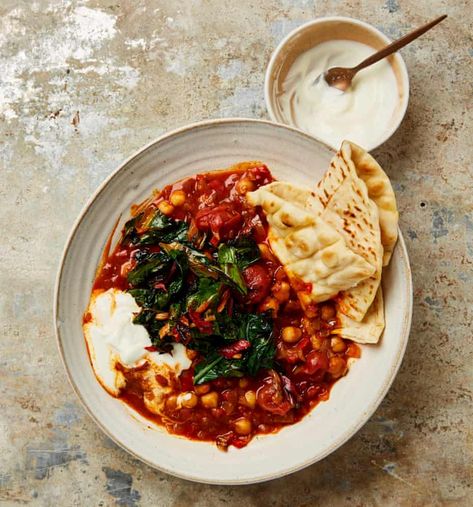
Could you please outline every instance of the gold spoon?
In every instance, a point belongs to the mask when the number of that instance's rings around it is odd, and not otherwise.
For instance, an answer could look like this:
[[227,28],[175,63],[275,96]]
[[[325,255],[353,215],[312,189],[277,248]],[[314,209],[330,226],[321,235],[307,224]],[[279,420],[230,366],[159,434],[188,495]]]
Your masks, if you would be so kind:
[[316,79],[314,83],[316,82],[323,76],[328,85],[337,88],[343,92],[347,90],[356,74],[361,70],[373,64],[395,52],[408,44],[429,30],[434,26],[439,23],[448,16],[444,15],[420,27],[397,40],[367,58],[353,68],[335,67],[328,70]]

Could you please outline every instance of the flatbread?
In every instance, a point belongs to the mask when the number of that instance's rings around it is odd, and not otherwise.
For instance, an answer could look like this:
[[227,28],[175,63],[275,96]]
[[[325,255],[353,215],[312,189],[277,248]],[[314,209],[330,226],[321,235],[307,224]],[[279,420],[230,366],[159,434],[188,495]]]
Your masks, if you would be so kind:
[[384,306],[382,288],[380,285],[375,298],[364,318],[361,322],[354,321],[340,311],[337,312],[338,327],[331,332],[352,341],[359,343],[367,343],[374,344],[378,342],[383,332],[385,326],[384,313]]
[[321,216],[323,220],[334,227],[342,236],[346,244],[352,251],[361,256],[375,269],[372,276],[356,285],[344,291],[340,296],[340,308],[347,316],[359,322],[363,319],[375,297],[381,280],[383,253],[380,230],[378,210],[373,201],[369,198],[366,186],[363,181],[354,174],[350,174],[341,184],[327,203]]
[[[375,273],[375,267],[362,256],[350,249],[340,233],[312,210],[299,206],[300,194],[292,193],[294,189],[283,192],[283,186],[273,187],[269,184],[247,194],[249,204],[262,206],[269,224],[268,240],[273,251],[283,265],[290,279],[294,282],[301,281],[312,284],[310,293],[299,291],[298,295],[303,305],[325,301],[333,297],[341,291],[359,283]],[[275,193],[286,195],[284,199]]]
[[325,207],[335,192],[345,179],[357,175],[366,185],[370,199],[377,205],[378,209],[382,243],[384,248],[383,261],[383,266],[388,265],[398,237],[398,211],[394,191],[387,175],[373,157],[362,148],[352,142],[344,141],[339,152],[332,160],[329,169],[317,186],[316,192],[320,202]]
[[291,203],[297,204],[300,207],[317,215],[321,214],[323,210],[323,207],[318,198],[315,192],[306,187],[299,186],[288,182],[280,181],[275,181],[264,186],[264,189],[281,198]]
[[388,265],[398,237],[398,222],[399,214],[397,208],[395,195],[390,181],[388,177],[376,160],[368,153],[356,144],[345,141],[342,145],[342,153],[345,160],[349,160],[350,155],[358,175],[365,183],[368,189],[368,194],[378,207],[381,233],[381,238],[384,249],[383,267]]
[[[350,247],[370,261],[376,268],[373,276],[340,295],[340,309],[347,316],[356,321],[361,322],[374,299],[380,283],[383,264],[386,259],[384,248],[380,212],[386,221],[386,210],[380,208],[372,196],[385,205],[384,199],[388,199],[391,207],[395,200],[388,178],[374,159],[361,148],[345,140],[341,149],[332,160],[329,169],[317,186],[316,195],[324,210],[321,216],[340,231]],[[391,190],[391,195],[386,185],[382,185],[383,199],[381,199],[379,181],[383,181],[383,175]],[[384,229],[391,228],[394,216],[391,212]],[[352,149],[357,162],[361,162],[359,175],[357,167],[352,158]],[[331,218],[333,208],[338,215],[338,223]],[[392,250],[394,244],[391,237],[385,245]],[[397,219],[395,219],[395,227],[397,235]],[[364,250],[360,251],[361,246]]]

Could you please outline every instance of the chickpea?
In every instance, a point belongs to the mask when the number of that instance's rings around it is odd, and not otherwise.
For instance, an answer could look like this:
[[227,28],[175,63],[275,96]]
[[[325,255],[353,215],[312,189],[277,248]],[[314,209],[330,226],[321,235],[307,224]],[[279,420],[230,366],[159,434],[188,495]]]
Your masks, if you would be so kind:
[[194,390],[198,395],[202,395],[208,393],[210,390],[210,385],[208,384],[200,384],[202,385],[195,386]]
[[177,396],[173,395],[169,397],[168,397],[166,401],[166,408],[169,410],[175,410],[177,406]]
[[242,435],[247,435],[251,432],[252,428],[251,421],[248,419],[243,417],[238,419],[234,422],[234,427],[237,434]]
[[256,405],[256,395],[254,391],[253,390],[249,390],[245,393],[244,398],[246,403],[249,408],[254,409]]
[[293,343],[297,342],[300,338],[302,334],[302,332],[300,329],[293,326],[287,326],[282,329],[282,340],[287,343]]
[[343,352],[346,350],[346,345],[343,339],[339,337],[335,337],[331,339],[331,348],[334,353]]
[[269,296],[263,301],[263,302],[260,306],[260,310],[261,312],[270,311],[274,313],[272,314],[277,314],[277,313],[279,309],[279,302],[276,298]]
[[197,405],[198,401],[198,398],[195,393],[191,392],[186,392],[179,396],[179,400],[182,406],[188,408],[193,408]]
[[246,388],[249,384],[249,380],[247,378],[243,377],[244,378],[239,379],[239,387],[242,388]]
[[329,368],[328,370],[333,377],[339,377],[343,375],[345,373],[346,369],[346,363],[344,359],[338,356],[334,356],[330,358],[329,363]]
[[177,191],[172,192],[170,196],[170,201],[173,206],[178,207],[183,205],[186,200],[186,195],[184,191],[180,190],[175,190]]
[[254,190],[255,186],[253,182],[247,178],[243,178],[237,182],[236,187],[237,192],[241,195],[243,195]]
[[214,391],[208,393],[203,395],[201,398],[201,404],[206,408],[217,408],[218,404],[219,396],[218,398],[218,393]]
[[284,282],[277,283],[273,286],[272,291],[273,294],[279,302],[283,303],[287,301],[289,299],[290,291],[290,286],[288,282],[282,281]]
[[162,213],[166,215],[170,215],[172,214],[174,210],[174,206],[169,203],[168,201],[164,200],[158,204],[158,208]]
[[302,293],[298,295],[301,298],[303,307],[304,307],[304,312],[306,316],[310,319],[315,319],[318,315],[318,309],[317,305],[311,303],[310,301],[310,297]]
[[321,308],[321,319],[325,321],[328,321],[335,318],[336,314],[335,308],[333,305],[329,304],[323,304]]

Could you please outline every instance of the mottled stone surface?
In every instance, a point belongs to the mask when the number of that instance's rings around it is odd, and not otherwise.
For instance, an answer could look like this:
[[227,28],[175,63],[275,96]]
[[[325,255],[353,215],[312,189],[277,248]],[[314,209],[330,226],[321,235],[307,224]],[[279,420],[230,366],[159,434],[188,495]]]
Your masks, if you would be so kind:
[[[0,505],[42,505],[274,506],[351,505],[415,506],[472,505],[473,419],[472,387],[473,249],[473,109],[473,9],[470,0],[354,0],[346,1],[270,0],[144,1],[124,0],[0,1],[0,289]],[[262,88],[264,70],[273,47],[290,29],[316,16],[341,13],[366,20],[393,37],[445,11],[450,18],[403,52],[411,77],[411,100],[406,118],[396,135],[374,153],[393,179],[399,202],[402,224],[413,267],[415,302],[411,338],[402,368],[386,399],[366,426],[344,446],[322,462],[287,478],[249,487],[216,487],[193,484],[164,475],[133,459],[104,436],[80,406],[67,381],[56,349],[52,321],[53,280],[70,226],[93,190],[125,157],[166,130],[198,119],[235,116],[266,117]]]

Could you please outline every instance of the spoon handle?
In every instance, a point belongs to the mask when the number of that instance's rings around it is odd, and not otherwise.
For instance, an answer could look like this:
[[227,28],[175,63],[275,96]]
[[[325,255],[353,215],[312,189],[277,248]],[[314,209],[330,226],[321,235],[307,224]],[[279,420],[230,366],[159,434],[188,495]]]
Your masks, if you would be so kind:
[[429,30],[434,26],[439,23],[447,17],[447,15],[443,15],[438,18],[418,28],[395,41],[379,51],[368,57],[355,67],[352,70],[356,72],[368,66],[373,64],[398,50],[411,42]]

